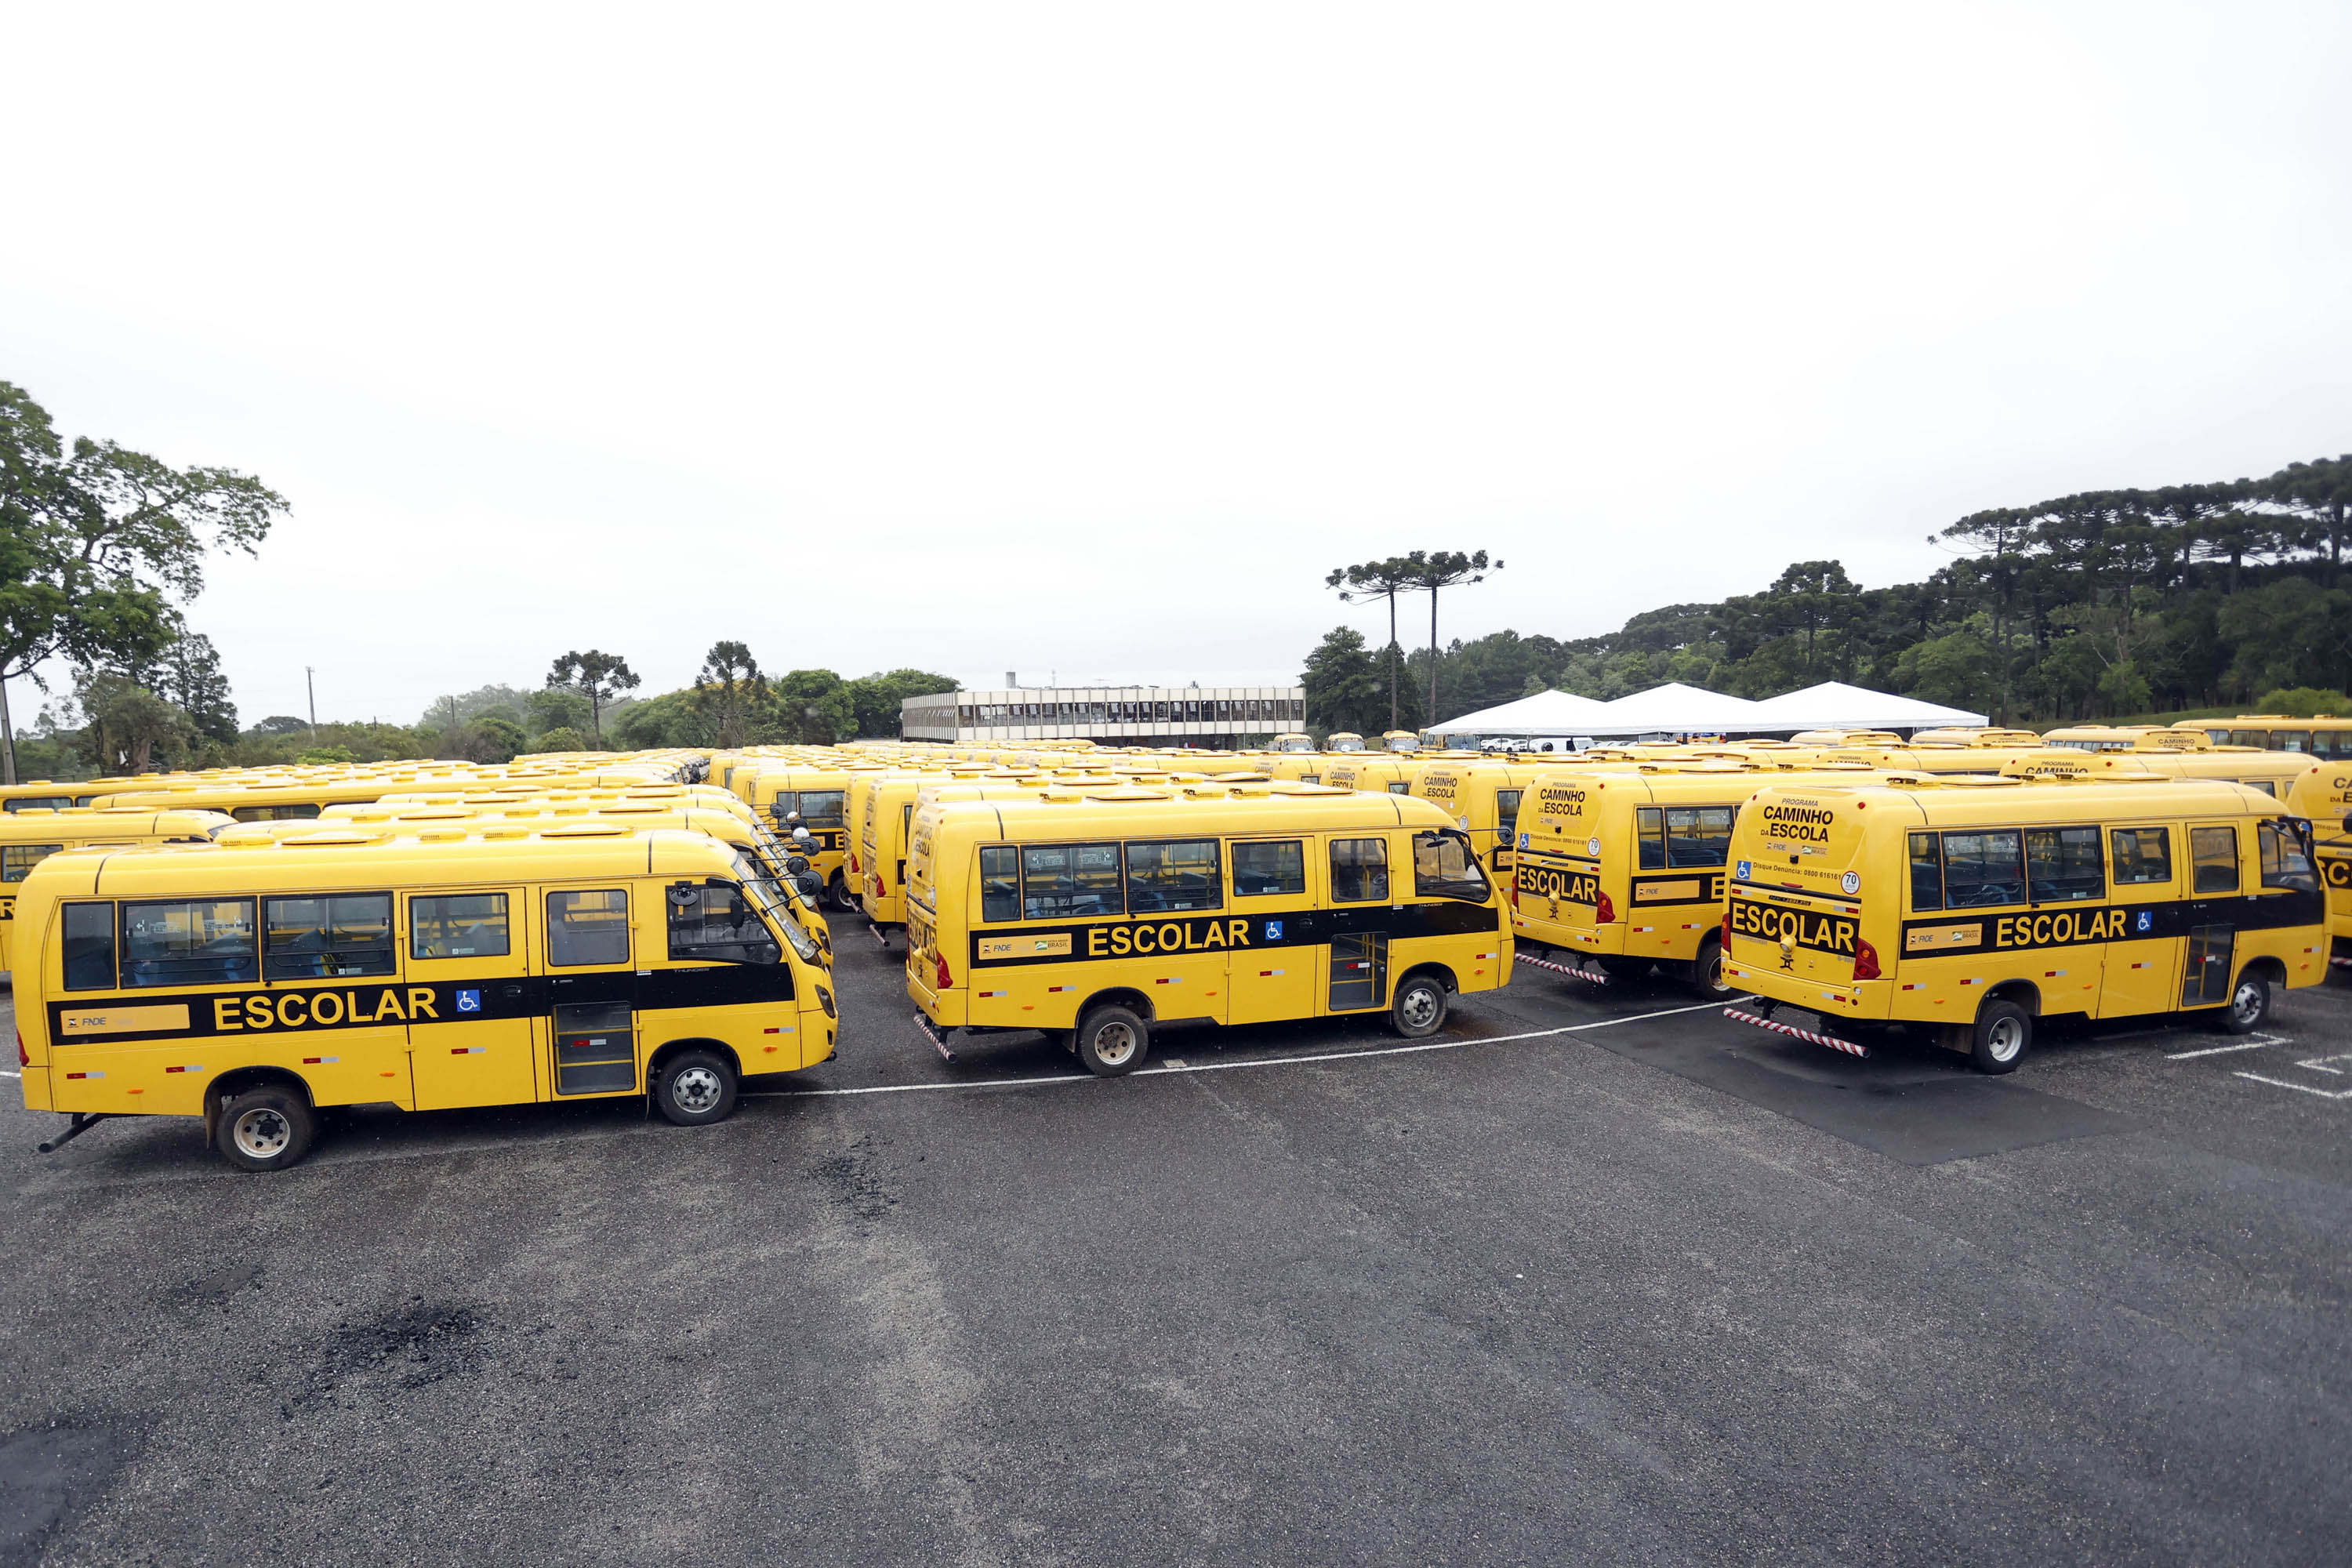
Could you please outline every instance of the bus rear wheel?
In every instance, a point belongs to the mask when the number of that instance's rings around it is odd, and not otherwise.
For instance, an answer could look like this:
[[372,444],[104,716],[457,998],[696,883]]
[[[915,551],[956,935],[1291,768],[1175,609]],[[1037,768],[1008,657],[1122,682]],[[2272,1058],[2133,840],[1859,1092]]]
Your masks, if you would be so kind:
[[234,1168],[249,1173],[274,1172],[298,1163],[308,1152],[317,1131],[317,1115],[301,1092],[278,1085],[266,1085],[234,1095],[221,1110],[215,1137],[216,1148]]
[[1735,993],[1725,976],[1723,946],[1719,938],[1710,937],[1704,941],[1690,970],[1690,985],[1704,999],[1714,1000],[1727,998]]
[[2033,1030],[2032,1016],[2026,1008],[2015,1003],[1996,998],[1988,1000],[1980,1008],[1970,1037],[1970,1058],[1978,1070],[1990,1074],[2005,1074],[2014,1070],[2030,1047]]
[[656,1101],[666,1119],[679,1126],[704,1126],[726,1119],[737,1106],[738,1082],[733,1069],[715,1052],[695,1048],[675,1055],[665,1063],[656,1088]]
[[862,899],[848,888],[845,879],[836,873],[829,886],[831,906],[838,913],[861,913],[863,909]]
[[1077,1026],[1075,1042],[1077,1056],[1088,1070],[1099,1076],[1123,1076],[1134,1072],[1148,1057],[1150,1047],[1149,1026],[1138,1014],[1121,1005],[1102,1005],[1089,1011]]

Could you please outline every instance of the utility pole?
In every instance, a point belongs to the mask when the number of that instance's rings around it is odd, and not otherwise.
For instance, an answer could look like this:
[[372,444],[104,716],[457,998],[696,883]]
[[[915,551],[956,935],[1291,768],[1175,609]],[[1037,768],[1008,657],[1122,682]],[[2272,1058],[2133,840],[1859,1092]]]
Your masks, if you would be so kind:
[[314,671],[312,668],[305,666],[306,689],[308,694],[310,739],[314,748],[318,745],[315,696]]

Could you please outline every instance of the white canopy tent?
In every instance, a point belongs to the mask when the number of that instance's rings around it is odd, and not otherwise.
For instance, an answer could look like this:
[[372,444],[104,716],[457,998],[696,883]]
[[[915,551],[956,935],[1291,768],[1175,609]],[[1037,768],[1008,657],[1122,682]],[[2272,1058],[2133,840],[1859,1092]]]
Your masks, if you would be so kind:
[[1469,739],[1589,738],[1598,733],[1592,727],[1593,719],[1605,710],[1605,705],[1591,699],[1555,689],[1543,691],[1431,727],[1430,735]]
[[1905,697],[1871,690],[1835,681],[1830,681],[1754,703],[1751,721],[1740,729],[1745,733],[1832,729],[1897,730],[1906,731],[1949,726],[1982,727],[1987,716]]
[[1597,738],[1671,737],[1696,734],[1716,735],[1771,728],[1752,720],[1759,703],[1678,683],[1669,683],[1605,703],[1587,731]]

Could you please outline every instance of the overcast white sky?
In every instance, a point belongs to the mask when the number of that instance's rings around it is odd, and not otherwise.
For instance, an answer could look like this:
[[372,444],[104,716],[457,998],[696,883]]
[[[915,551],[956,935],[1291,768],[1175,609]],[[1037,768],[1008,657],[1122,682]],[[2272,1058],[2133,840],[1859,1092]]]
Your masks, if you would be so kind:
[[0,14],[7,226],[0,240],[0,373],[43,400],[65,430],[259,474],[294,504],[257,561],[219,563],[192,620],[221,646],[245,721],[302,710],[302,666],[317,666],[320,717],[415,720],[436,695],[498,680],[534,686],[566,647],[623,652],[654,691],[684,684],[715,637],[740,637],[772,668],[928,667],[967,679],[1287,680],[1332,624],[1380,625],[1321,588],[1329,567],[1415,547],[1490,549],[1508,569],[1444,601],[1444,634],[1593,634],[1655,605],[1759,589],[1790,559],[1836,555],[1867,584],[1916,578],[1943,559],[1924,536],[1968,511],[2092,487],[2228,479],[2352,448],[2352,7],[2335,5],[1813,6],[1118,5],[11,6]]

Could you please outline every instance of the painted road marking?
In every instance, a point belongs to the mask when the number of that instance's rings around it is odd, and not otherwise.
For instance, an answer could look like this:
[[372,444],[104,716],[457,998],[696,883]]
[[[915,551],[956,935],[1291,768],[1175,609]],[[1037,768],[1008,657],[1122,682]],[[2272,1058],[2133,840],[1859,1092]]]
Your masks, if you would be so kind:
[[2332,1090],[2271,1078],[2257,1073],[2240,1071],[2233,1076],[2271,1086],[2299,1091],[2326,1100],[2340,1101],[2352,1098],[2352,1089]]
[[2268,1034],[2252,1037],[2240,1043],[2179,1053],[2168,1053],[2165,1059],[2177,1061],[2266,1047],[2291,1043],[2285,1037]]
[[[1242,1061],[1177,1065],[1172,1060],[1157,1068],[1147,1068],[1127,1076],[1134,1078],[1277,1067],[1454,1049],[1548,1037],[1723,1007],[1723,1002],[1710,1002],[1643,1014],[1503,1036],[1446,1040],[1351,1051],[1339,1051]],[[857,1096],[905,1092],[1008,1089],[1101,1082],[1096,1074],[1088,1074],[1044,1078],[924,1083],[813,1089],[745,1091],[740,1098],[806,1098]]]

